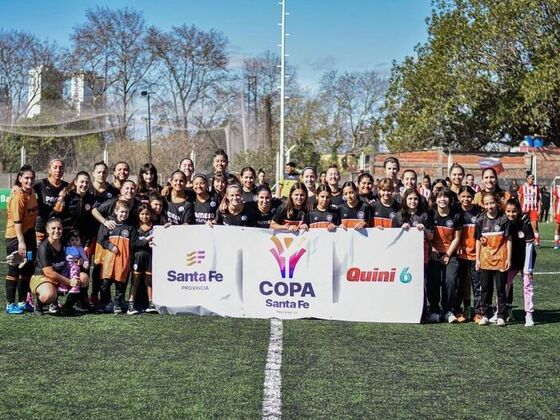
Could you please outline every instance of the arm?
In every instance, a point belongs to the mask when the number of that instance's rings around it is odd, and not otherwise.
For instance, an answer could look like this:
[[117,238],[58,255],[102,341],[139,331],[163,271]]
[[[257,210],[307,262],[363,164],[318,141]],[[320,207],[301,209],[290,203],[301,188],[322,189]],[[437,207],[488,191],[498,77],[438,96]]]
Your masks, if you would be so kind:
[[42,272],[44,276],[57,282],[57,283],[64,284],[70,287],[73,287],[81,283],[79,278],[74,278],[70,279],[58,273],[54,270],[52,266],[42,267]]
[[507,242],[507,257],[506,266],[504,271],[508,271],[511,266],[512,250],[512,242],[511,237],[508,237]]
[[114,221],[106,219],[106,215],[108,215],[108,210],[105,205],[104,207],[105,202],[102,205],[97,208],[92,209],[91,213],[94,218],[103,226],[110,228],[108,229],[113,229],[116,227],[116,223]]
[[477,239],[476,242],[476,261],[475,265],[476,271],[479,271],[480,269],[480,257],[481,247],[481,243],[479,239]]
[[111,230],[107,227],[103,225],[99,227],[97,242],[105,249],[110,251],[114,253],[116,253],[117,249],[116,246],[111,243],[108,238]]

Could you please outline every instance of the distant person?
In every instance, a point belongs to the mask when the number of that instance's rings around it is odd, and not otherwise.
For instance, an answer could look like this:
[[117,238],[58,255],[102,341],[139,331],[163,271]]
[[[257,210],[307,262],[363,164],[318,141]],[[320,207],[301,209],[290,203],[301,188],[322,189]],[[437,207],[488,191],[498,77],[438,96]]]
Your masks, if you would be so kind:
[[112,186],[117,190],[121,191],[120,190],[123,184],[129,177],[130,171],[130,167],[128,163],[123,161],[119,161],[114,165],[113,172],[113,182]]
[[276,194],[278,198],[284,199],[288,197],[291,187],[299,181],[299,174],[296,170],[296,164],[293,162],[288,162],[285,166],[285,172],[282,179],[278,183]]
[[268,180],[266,176],[266,173],[264,169],[260,168],[257,172],[257,179],[256,186],[257,188],[263,185],[269,185]]
[[385,177],[390,179],[393,183],[395,195],[397,193],[401,194],[400,193],[404,190],[404,186],[401,181],[398,177],[398,174],[400,170],[400,163],[398,158],[390,156],[391,157],[386,158],[383,163],[383,167],[385,172]]
[[518,193],[519,187],[518,183],[516,179],[513,179],[511,185],[509,189],[510,196],[513,198],[519,199]]
[[526,181],[518,190],[518,196],[522,211],[529,219],[533,228],[535,237],[535,245],[540,246],[539,228],[538,224],[541,208],[541,204],[540,187],[535,184],[535,176],[529,172],[527,174]]
[[553,214],[555,226],[554,237],[554,249],[560,249],[560,185],[555,185],[552,196],[553,196]]
[[479,185],[475,183],[474,175],[470,173],[467,173],[465,177],[465,181],[466,185],[472,188],[475,192],[476,193],[480,192],[481,189]]
[[326,176],[326,171],[321,171],[319,177],[319,184],[322,185],[327,185]]
[[551,200],[551,194],[546,187],[543,186],[541,190],[541,203],[540,222],[547,222],[549,217],[549,211]]

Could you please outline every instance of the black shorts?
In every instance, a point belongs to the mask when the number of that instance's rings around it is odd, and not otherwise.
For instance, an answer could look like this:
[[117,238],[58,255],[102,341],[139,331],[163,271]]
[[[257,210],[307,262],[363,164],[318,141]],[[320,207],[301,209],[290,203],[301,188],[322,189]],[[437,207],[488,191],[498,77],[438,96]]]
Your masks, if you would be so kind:
[[151,273],[152,269],[152,256],[150,252],[143,250],[139,250],[134,253],[133,268],[133,272],[137,272],[141,273],[146,272]]
[[[28,260],[22,268],[10,265],[8,267],[8,276],[16,279],[20,276],[29,277],[34,273],[35,265],[35,261],[37,257],[37,246],[35,230],[31,229],[24,233],[24,240],[27,250],[27,258]],[[9,255],[18,250],[18,238],[6,238],[6,255]]]

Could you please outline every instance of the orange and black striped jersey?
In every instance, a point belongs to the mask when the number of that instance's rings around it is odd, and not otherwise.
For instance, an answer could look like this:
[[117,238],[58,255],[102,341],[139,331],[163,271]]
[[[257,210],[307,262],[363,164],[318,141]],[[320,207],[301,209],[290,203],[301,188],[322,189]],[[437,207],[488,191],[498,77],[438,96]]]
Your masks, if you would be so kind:
[[307,223],[310,229],[321,228],[328,228],[329,224],[339,225],[339,218],[337,214],[329,210],[325,210],[323,211],[316,208],[309,212],[307,218],[308,222]]
[[476,222],[479,215],[480,215],[483,209],[478,206],[474,205],[470,210],[461,210],[462,227],[460,244],[458,250],[458,258],[464,259],[472,261],[476,260],[476,241],[475,236]]
[[435,250],[440,253],[446,253],[455,237],[455,232],[462,230],[461,216],[460,212],[451,210],[447,215],[440,215],[438,209],[434,209],[429,212],[430,223],[433,228],[433,234],[432,245]]
[[478,217],[476,225],[475,234],[476,240],[481,242],[480,255],[479,253],[480,264],[480,268],[486,270],[505,270],[508,259],[507,241],[510,236],[509,227],[509,222],[506,216],[500,213],[496,218],[491,218],[484,212]]
[[35,227],[36,222],[39,211],[38,203],[34,192],[28,193],[22,191],[20,192],[15,192],[13,190],[7,201],[7,220],[5,236],[8,240],[17,237],[14,225],[20,223],[24,234]]
[[340,224],[348,228],[354,228],[358,224],[364,222],[366,223],[366,227],[368,227],[371,219],[371,206],[361,201],[358,201],[356,207],[351,207],[345,202],[339,207],[338,211],[338,215],[340,220]]
[[306,223],[307,217],[307,212],[303,209],[293,209],[292,214],[288,215],[287,207],[285,203],[284,205],[277,210],[272,219],[275,222],[281,225],[294,225],[298,226],[302,224]]
[[[131,266],[132,254],[132,248],[140,242],[146,239],[138,239],[137,229],[128,224],[122,223],[118,223],[114,229],[109,229],[102,224],[99,229],[97,242],[101,245],[104,250],[101,257],[102,267],[102,271],[101,278],[122,282],[126,281]],[[112,252],[113,247],[118,248],[118,255]]]
[[394,227],[394,220],[396,217],[397,213],[400,209],[399,203],[394,199],[390,206],[385,205],[380,201],[375,202],[372,206],[373,214],[373,221],[369,224],[373,227],[382,227],[387,228]]

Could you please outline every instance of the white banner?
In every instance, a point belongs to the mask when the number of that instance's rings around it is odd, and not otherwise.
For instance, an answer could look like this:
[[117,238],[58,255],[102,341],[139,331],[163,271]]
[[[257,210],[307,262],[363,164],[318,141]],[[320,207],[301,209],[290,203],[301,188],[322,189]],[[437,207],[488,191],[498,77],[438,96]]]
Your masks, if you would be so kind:
[[415,230],[407,232],[397,229],[328,232],[324,230],[314,230],[300,234],[277,233],[267,230],[254,228],[190,226],[182,225],[155,229],[153,264],[153,300],[161,313],[188,313],[237,317],[278,318],[285,319],[309,317],[355,321],[416,323],[420,321],[423,302],[424,269],[423,260],[423,234]]

